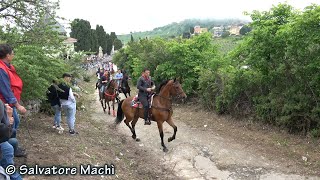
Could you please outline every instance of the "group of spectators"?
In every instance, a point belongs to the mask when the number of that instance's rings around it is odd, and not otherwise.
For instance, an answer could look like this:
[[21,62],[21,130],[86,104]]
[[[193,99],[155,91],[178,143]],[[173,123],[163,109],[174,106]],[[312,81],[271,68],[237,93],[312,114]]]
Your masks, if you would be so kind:
[[[14,164],[14,157],[26,157],[27,155],[26,150],[20,147],[18,142],[17,135],[19,127],[20,119],[19,113],[24,115],[27,111],[26,108],[20,104],[20,99],[23,86],[23,82],[17,73],[14,66],[11,63],[14,58],[14,52],[12,47],[7,44],[0,44],[0,179],[4,179],[21,180],[22,178],[18,171],[8,176],[4,171],[7,167]],[[61,110],[65,111],[67,122],[69,129],[69,134],[72,135],[79,134],[75,130],[76,101],[75,97],[79,97],[81,96],[72,91],[71,80],[72,76],[67,73],[62,74],[63,81],[59,84],[54,80],[48,89],[47,94],[48,98],[55,113],[53,129],[54,128],[60,131],[59,132],[64,130],[60,123],[61,121]]]
[[76,101],[75,97],[80,97],[80,95],[75,92],[73,92],[71,82],[72,77],[69,73],[64,73],[62,76],[63,80],[64,81],[59,84],[54,80],[53,81],[47,92],[47,96],[52,108],[55,112],[53,128],[58,130],[60,132],[64,130],[64,129],[61,125],[61,110],[65,111],[66,117],[67,122],[69,130],[69,134],[72,135],[78,134],[79,133],[75,131],[76,109]]
[[[0,146],[1,154],[0,163],[1,167],[5,169],[10,165],[14,165],[14,157],[26,157],[27,155],[24,148],[19,147],[18,142],[17,135],[19,127],[20,120],[19,113],[24,114],[28,111],[20,103],[20,99],[22,91],[23,83],[11,62],[14,58],[14,52],[11,46],[7,44],[0,44],[0,108]],[[18,180],[22,179],[19,173],[15,172],[15,173],[10,175],[10,178],[14,180]],[[0,169],[0,174],[3,174]]]

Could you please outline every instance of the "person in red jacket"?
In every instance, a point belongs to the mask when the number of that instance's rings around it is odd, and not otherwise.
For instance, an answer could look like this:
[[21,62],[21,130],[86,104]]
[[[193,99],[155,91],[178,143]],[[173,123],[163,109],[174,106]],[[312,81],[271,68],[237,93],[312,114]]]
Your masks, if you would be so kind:
[[[11,65],[11,61],[12,61],[14,57],[14,53],[12,48],[10,45],[6,44],[0,44],[0,96],[0,100],[2,100],[4,104],[9,104],[13,109],[14,124],[13,127],[16,131],[17,130],[20,122],[19,116],[17,111],[18,111],[23,114],[27,112],[26,111],[25,107],[20,104],[20,99],[22,91],[23,83],[21,79],[17,73],[13,65]],[[18,151],[23,151],[23,150],[19,148]],[[14,135],[14,139],[15,137],[17,135]]]
[[[7,44],[0,44],[0,84],[1,88],[0,93],[0,98],[4,103],[8,103],[9,105],[13,107],[14,111],[18,110],[21,113],[26,113],[26,108],[21,105],[20,104],[20,99],[22,91],[23,83],[21,79],[17,73],[13,65],[11,65],[11,62],[14,57],[14,53],[12,48]],[[19,119],[15,117],[15,126],[14,126],[17,130],[19,123]]]

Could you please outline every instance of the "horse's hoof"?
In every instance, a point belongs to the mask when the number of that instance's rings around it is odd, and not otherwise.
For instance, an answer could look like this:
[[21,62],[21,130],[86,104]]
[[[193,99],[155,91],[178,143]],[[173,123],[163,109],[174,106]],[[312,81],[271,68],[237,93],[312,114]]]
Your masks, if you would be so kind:
[[175,140],[171,137],[169,137],[168,140],[168,142],[172,142],[170,141]]
[[163,149],[164,152],[168,152],[168,149],[166,148]]
[[133,137],[131,138],[136,139],[136,136],[134,135],[131,136]]
[[138,138],[134,139],[138,142],[140,142],[140,139]]

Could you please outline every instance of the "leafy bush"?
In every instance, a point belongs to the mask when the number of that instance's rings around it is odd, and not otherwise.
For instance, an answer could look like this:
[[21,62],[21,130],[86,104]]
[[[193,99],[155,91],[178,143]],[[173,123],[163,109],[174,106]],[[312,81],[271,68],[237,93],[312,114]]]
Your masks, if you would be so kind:
[[156,81],[179,76],[183,79],[183,88],[188,95],[198,94],[204,106],[214,110],[219,113],[226,113],[243,116],[253,115],[257,120],[287,128],[291,132],[306,132],[319,127],[320,121],[320,48],[319,42],[320,38],[319,24],[320,20],[320,6],[313,5],[300,12],[285,4],[280,4],[267,11],[262,12],[254,11],[251,15],[253,22],[249,24],[252,31],[242,38],[237,47],[227,55],[217,52],[217,47],[213,45],[210,34],[201,34],[190,39],[177,39],[165,41],[161,39],[143,40],[129,43],[127,47],[116,55],[119,65],[129,69],[134,78],[139,77],[142,67],[149,67]]
[[85,75],[84,74],[83,79],[85,82],[90,82],[90,80],[91,80],[89,75]]
[[63,73],[69,71],[69,69],[62,59],[59,59],[55,57],[48,55],[53,53],[52,51],[46,50],[41,47],[30,45],[25,45],[15,48],[15,57],[13,63],[16,68],[17,72],[22,79],[24,84],[22,95],[22,100],[45,99],[45,93],[52,80],[60,78]]

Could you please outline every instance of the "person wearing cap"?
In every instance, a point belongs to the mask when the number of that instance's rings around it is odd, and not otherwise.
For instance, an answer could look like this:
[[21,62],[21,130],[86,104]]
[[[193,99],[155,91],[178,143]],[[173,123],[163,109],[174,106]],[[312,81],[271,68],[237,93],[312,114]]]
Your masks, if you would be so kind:
[[70,84],[72,76],[70,74],[66,73],[64,73],[62,77],[64,81],[65,82],[63,82],[59,84],[59,88],[63,90],[65,92],[58,92],[59,95],[62,108],[66,113],[66,117],[70,135],[73,135],[78,134],[75,130],[75,124],[76,116],[75,118],[76,112],[76,101],[75,96],[79,98],[80,97],[77,93],[73,92],[71,87]]

